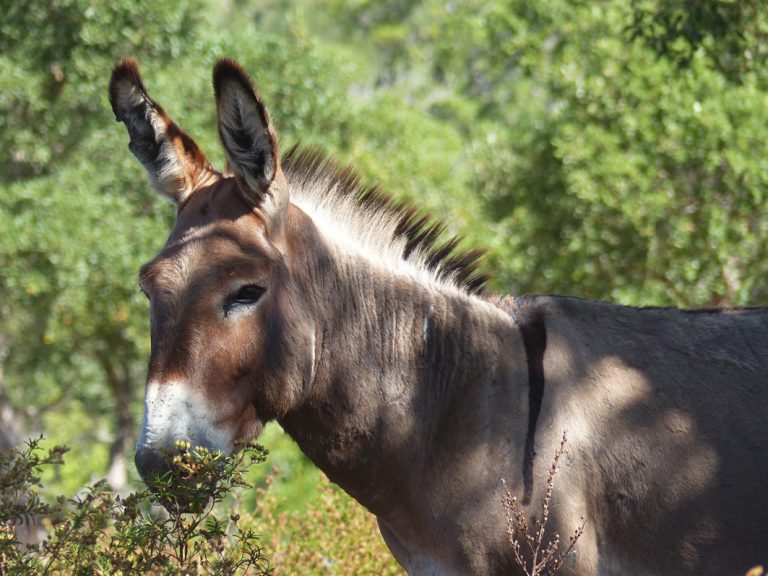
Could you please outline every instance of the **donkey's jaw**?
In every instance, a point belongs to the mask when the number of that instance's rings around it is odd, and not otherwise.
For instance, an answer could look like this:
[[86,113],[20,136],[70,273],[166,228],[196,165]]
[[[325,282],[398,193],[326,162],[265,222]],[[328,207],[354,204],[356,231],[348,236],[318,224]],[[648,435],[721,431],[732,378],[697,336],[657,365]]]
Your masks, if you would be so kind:
[[189,442],[193,446],[199,446],[228,454],[232,452],[234,442],[233,433],[229,428],[221,425],[217,412],[206,397],[190,388],[188,384],[178,381],[160,383],[151,380],[146,387],[143,424],[141,434],[137,444],[137,451],[154,451],[171,450],[177,440]]

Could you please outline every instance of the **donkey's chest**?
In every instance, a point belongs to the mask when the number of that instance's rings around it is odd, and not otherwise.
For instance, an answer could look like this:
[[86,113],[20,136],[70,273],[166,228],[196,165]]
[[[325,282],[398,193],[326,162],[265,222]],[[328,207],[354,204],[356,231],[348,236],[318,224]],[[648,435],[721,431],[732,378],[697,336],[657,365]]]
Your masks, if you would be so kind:
[[466,568],[454,566],[439,558],[432,552],[417,538],[400,536],[390,529],[379,519],[379,528],[385,542],[394,556],[410,576],[459,576],[467,573]]

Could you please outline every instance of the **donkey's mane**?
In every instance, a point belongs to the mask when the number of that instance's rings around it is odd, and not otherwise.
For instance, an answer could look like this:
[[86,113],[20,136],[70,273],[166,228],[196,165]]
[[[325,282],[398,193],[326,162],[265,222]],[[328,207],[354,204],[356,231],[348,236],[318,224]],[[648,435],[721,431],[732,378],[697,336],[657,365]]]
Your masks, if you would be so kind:
[[445,240],[440,238],[445,228],[443,224],[382,192],[378,186],[363,186],[360,176],[350,166],[342,166],[320,151],[295,145],[291,148],[283,159],[282,166],[289,184],[291,200],[311,216],[324,233],[352,249],[395,269],[405,269],[429,281],[454,287],[472,294],[480,294],[489,276],[478,270],[482,250],[475,249],[463,251],[457,249],[462,239],[456,235]]

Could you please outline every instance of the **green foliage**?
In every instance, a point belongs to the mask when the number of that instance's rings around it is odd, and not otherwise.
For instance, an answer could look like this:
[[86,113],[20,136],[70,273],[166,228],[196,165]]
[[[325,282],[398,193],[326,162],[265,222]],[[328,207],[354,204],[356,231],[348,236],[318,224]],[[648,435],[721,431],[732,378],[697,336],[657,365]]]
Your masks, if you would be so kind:
[[[168,456],[173,469],[153,482],[153,491],[145,490],[122,498],[114,495],[106,481],[98,482],[70,500],[59,495],[54,506],[43,504],[38,495],[42,486],[40,474],[43,467],[62,463],[63,447],[43,452],[33,440],[25,450],[0,455],[0,572],[10,575],[103,574],[210,575],[269,574],[269,563],[263,555],[253,529],[243,527],[231,501],[224,507],[214,508],[229,498],[234,488],[248,486],[242,477],[249,466],[265,461],[266,452],[257,445],[246,446],[237,458],[224,458],[220,454],[178,443],[178,454]],[[50,532],[40,544],[24,544],[16,539],[16,529],[22,522],[44,522]],[[167,514],[152,511],[152,505],[164,504]]]
[[[764,297],[765,287],[759,270],[767,263],[761,248],[767,230],[759,215],[766,183],[766,145],[759,135],[766,120],[765,96],[759,76],[745,69],[738,82],[730,81],[709,53],[697,49],[686,67],[659,55],[640,40],[630,41],[626,29],[633,12],[619,2],[582,9],[574,7],[538,13],[534,20],[536,44],[520,44],[518,31],[511,21],[496,21],[491,36],[495,57],[530,61],[521,71],[528,102],[545,102],[524,107],[525,119],[513,111],[510,126],[523,126],[524,135],[514,127],[502,141],[486,144],[481,176],[486,178],[482,191],[491,211],[509,230],[508,253],[522,254],[518,275],[526,288],[573,292],[576,285],[580,295],[640,303],[707,305],[745,303]],[[568,14],[569,27],[553,14]]]
[[2,522],[11,525],[31,520],[34,516],[49,514],[51,510],[49,505],[40,500],[39,490],[42,486],[40,473],[45,466],[63,464],[63,456],[68,450],[63,447],[55,447],[47,451],[39,449],[39,440],[33,440],[28,442],[24,448],[15,450],[8,454],[0,453],[0,518]]
[[[318,486],[323,475],[300,451],[295,443],[282,430],[276,422],[269,422],[258,440],[270,449],[269,467],[263,466],[253,467],[247,477],[249,483],[264,491],[269,484],[269,497],[273,499],[274,504],[271,508],[273,513],[282,512],[301,512],[318,497]],[[262,496],[259,490],[245,491],[241,496],[242,504],[245,509],[252,510],[256,509]]]
[[746,72],[756,73],[765,79],[766,71],[764,65],[768,52],[763,40],[768,29],[765,13],[757,1],[716,0],[692,2],[680,0],[661,2],[657,0],[636,0],[633,4],[632,21],[628,27],[632,38],[642,38],[644,42],[661,56],[669,59],[683,67],[691,64],[697,52],[706,53],[718,70],[736,82]]
[[117,5],[79,2],[73,0],[38,1],[10,3],[3,12],[3,25],[0,29],[0,66],[3,96],[0,100],[0,146],[4,151],[0,164],[0,174],[5,178],[17,179],[49,172],[69,159],[81,138],[89,134],[106,117],[103,108],[104,73],[123,55],[132,54],[165,60],[179,56],[197,32],[197,21],[202,11],[202,2],[172,1],[161,4],[145,0]]

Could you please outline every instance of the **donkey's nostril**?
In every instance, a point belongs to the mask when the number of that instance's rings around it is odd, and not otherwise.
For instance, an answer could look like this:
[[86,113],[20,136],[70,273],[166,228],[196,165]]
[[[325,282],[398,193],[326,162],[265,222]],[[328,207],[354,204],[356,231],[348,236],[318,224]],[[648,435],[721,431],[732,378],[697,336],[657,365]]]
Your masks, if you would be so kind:
[[159,452],[146,447],[139,447],[136,452],[135,459],[135,464],[138,471],[143,480],[148,483],[157,476],[163,474],[168,471],[168,466],[165,458],[163,454]]

